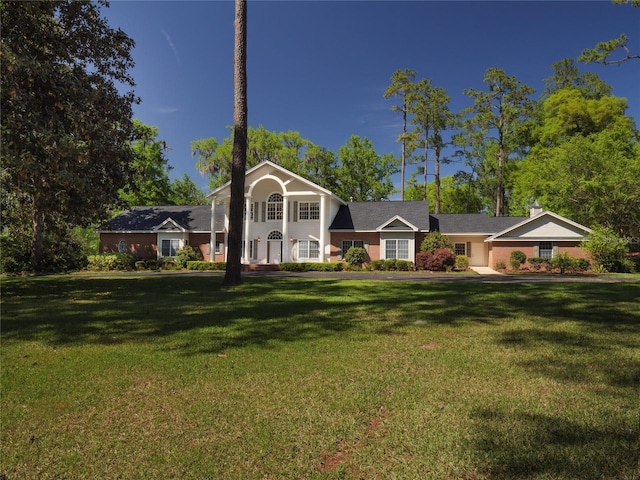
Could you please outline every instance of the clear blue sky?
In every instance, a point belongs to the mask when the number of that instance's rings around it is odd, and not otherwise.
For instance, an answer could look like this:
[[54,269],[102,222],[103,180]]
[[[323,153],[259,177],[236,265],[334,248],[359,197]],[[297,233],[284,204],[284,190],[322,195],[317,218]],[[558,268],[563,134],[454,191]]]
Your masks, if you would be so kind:
[[[441,1],[385,2],[363,1],[339,2],[317,1],[252,1],[248,5],[248,91],[249,125],[275,131],[298,130],[303,137],[336,152],[353,133],[371,139],[378,153],[400,154],[400,145],[395,141],[401,130],[401,115],[390,110],[396,100],[382,98],[394,70],[409,68],[448,91],[454,112],[471,104],[462,91],[467,88],[484,89],[483,78],[487,68],[497,67],[537,90],[536,99],[544,87],[543,80],[551,75],[551,64],[564,58],[576,58],[583,49],[627,33],[633,53],[640,53],[640,8],[614,5],[607,1]],[[173,179],[187,173],[206,192],[207,181],[196,172],[190,150],[190,141],[212,136],[220,141],[228,135],[233,118],[233,1],[116,1],[102,11],[112,26],[121,28],[137,42],[134,50],[136,91],[143,101],[134,109],[137,119],[159,128],[159,136],[172,149],[167,152]],[[640,121],[640,60],[634,60],[619,66],[579,65],[581,69],[595,72],[613,88],[613,95],[629,99],[629,115]],[[443,170],[445,176],[465,167],[454,163]]]

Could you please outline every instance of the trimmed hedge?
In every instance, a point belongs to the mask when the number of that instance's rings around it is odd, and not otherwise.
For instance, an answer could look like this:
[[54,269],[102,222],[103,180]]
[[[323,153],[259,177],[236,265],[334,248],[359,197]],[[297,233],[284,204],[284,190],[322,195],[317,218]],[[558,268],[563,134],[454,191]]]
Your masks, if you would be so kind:
[[110,253],[108,254],[91,255],[87,257],[88,263],[87,269],[91,271],[132,271],[135,267],[136,260],[134,256],[128,253]]
[[189,270],[198,271],[226,271],[226,262],[218,262],[196,261],[188,261],[185,267]]
[[454,268],[456,261],[456,255],[450,250],[445,248],[443,249],[436,249],[434,253],[426,252],[419,252],[416,256],[416,265],[418,269],[432,271],[449,271]]
[[323,272],[337,272],[345,270],[345,264],[342,262],[284,262],[279,264],[281,271],[298,272],[320,271]]

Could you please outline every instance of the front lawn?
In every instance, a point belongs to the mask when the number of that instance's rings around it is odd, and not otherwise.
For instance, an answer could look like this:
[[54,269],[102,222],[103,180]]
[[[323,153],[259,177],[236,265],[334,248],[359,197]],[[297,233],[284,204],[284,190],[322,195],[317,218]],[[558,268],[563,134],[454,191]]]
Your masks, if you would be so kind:
[[1,472],[8,479],[338,479],[639,479],[640,475],[640,287],[639,283],[597,283],[501,284],[258,277],[248,277],[240,288],[222,288],[220,277],[180,276],[89,278],[63,276],[2,278]]

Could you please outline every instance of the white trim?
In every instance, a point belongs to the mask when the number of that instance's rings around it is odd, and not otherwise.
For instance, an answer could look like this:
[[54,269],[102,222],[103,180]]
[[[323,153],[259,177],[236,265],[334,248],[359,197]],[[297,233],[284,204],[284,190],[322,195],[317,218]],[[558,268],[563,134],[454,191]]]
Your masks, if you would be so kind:
[[158,226],[154,227],[153,232],[156,232],[161,231],[162,227],[163,227],[169,223],[172,223],[176,228],[178,230],[182,232],[187,232],[187,229],[186,229],[179,224],[170,217],[169,217],[160,224]]
[[[528,218],[515,225],[493,235],[486,239],[485,242],[498,241],[502,240],[507,241],[518,241],[518,237],[502,239],[498,238],[527,224],[544,216],[550,216],[560,221],[570,225],[578,229],[582,230],[586,233],[590,233],[592,230],[576,222],[574,222],[551,211],[542,211],[536,215]],[[554,240],[573,240],[580,239],[583,237],[565,237],[556,239]],[[525,238],[521,241],[538,241],[534,238]],[[541,241],[549,240],[547,239]]]
[[[410,230],[414,232],[418,232],[419,230],[418,228],[400,216],[396,215],[384,223],[377,227],[375,231],[383,231],[385,227],[386,227],[395,221],[398,220],[406,225]],[[405,230],[392,230],[395,231],[407,231]]]

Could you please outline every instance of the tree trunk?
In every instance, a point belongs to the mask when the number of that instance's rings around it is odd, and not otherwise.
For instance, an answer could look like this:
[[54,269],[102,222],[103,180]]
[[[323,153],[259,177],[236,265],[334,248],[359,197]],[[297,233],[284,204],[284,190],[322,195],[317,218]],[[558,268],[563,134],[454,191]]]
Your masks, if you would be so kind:
[[226,270],[223,284],[230,286],[242,284],[241,267],[244,191],[247,150],[247,131],[248,127],[247,110],[246,40],[247,16],[247,0],[235,0],[235,9],[234,84],[234,127],[233,154],[231,176],[231,191],[229,221],[228,249]]
[[406,123],[407,111],[406,92],[404,97],[403,116],[403,136],[401,148],[401,200],[404,201],[405,177],[405,163],[406,141]]
[[33,234],[32,238],[31,261],[32,268],[36,272],[40,272],[42,269],[43,247],[44,221],[44,215],[34,199],[33,205],[32,218]]
[[436,141],[435,152],[435,171],[434,175],[435,191],[435,213],[440,215],[441,211],[441,203],[440,180],[440,148],[438,143]]

